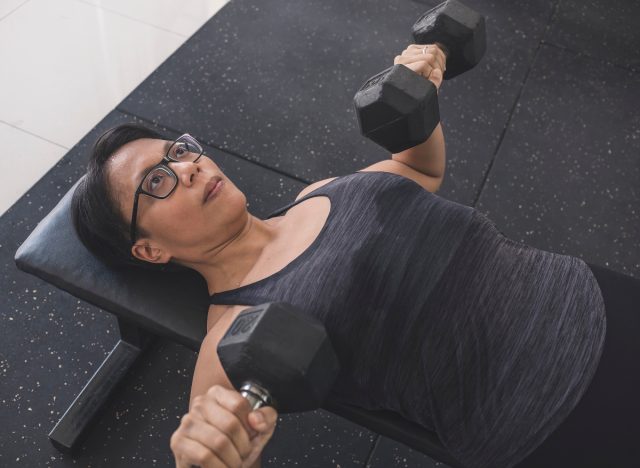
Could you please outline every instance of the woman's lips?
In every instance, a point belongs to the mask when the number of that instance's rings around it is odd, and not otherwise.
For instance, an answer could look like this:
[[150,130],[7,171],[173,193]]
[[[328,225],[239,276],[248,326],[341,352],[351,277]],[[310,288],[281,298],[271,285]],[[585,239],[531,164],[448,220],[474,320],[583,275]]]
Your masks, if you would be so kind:
[[210,200],[214,198],[221,190],[225,182],[218,178],[213,178],[205,187],[205,197],[204,201],[205,203]]

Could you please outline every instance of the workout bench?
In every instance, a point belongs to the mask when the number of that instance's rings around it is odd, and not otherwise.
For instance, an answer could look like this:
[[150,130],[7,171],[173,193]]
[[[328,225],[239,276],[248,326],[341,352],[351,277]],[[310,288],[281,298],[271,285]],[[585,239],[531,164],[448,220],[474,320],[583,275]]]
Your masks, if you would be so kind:
[[[76,183],[49,214],[38,225],[16,253],[15,260],[19,268],[40,278],[81,299],[116,315],[120,334],[119,341],[49,434],[50,441],[61,451],[70,452],[84,433],[93,417],[106,401],[112,391],[153,336],[167,337],[197,352],[206,332],[206,316],[209,300],[205,281],[196,272],[115,271],[108,268],[89,253],[78,239],[71,223],[70,202]],[[322,408],[404,444],[454,468],[461,466],[441,444],[436,434],[390,411],[371,411],[349,405],[338,404],[327,401]],[[595,265],[590,265],[600,283],[607,306],[618,306],[619,301],[631,300],[631,291],[640,290],[640,281]]]

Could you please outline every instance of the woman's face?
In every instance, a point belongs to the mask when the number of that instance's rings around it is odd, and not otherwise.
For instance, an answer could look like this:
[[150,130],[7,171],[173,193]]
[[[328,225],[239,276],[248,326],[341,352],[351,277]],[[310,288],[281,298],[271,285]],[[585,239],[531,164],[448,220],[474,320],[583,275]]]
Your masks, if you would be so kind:
[[[182,263],[199,260],[204,252],[210,251],[231,239],[245,226],[249,215],[246,208],[246,197],[222,172],[212,159],[204,155],[196,162],[170,162],[170,167],[178,176],[177,186],[171,195],[164,199],[157,199],[143,194],[139,195],[137,217],[137,233],[136,245],[131,249],[134,255],[146,261],[164,263],[172,258]],[[150,168],[160,162],[172,141],[153,139],[138,139],[123,146],[112,156],[107,165],[109,182],[116,195],[116,199],[125,219],[131,220],[135,193],[143,178]],[[205,186],[216,177],[222,179],[223,185],[215,197],[206,200]]]

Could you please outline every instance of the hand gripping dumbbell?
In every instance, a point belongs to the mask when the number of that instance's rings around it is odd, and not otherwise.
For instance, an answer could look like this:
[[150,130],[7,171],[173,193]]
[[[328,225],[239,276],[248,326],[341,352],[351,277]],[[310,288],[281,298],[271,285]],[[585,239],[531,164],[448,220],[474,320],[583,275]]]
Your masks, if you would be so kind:
[[252,410],[265,406],[271,406],[280,413],[309,411],[320,407],[328,394],[340,370],[339,363],[322,322],[284,302],[274,302],[259,305],[242,311],[235,319],[217,346],[217,352],[222,365],[231,383],[249,402]]
[[[372,77],[363,84],[356,94],[354,101],[361,134],[393,153],[397,153],[415,146],[427,140],[440,121],[436,87],[433,83],[401,64],[397,64]],[[484,17],[456,0],[448,0],[423,14],[412,27],[415,44],[437,44],[447,56],[446,69],[443,78],[450,79],[472,68],[479,63],[486,49],[485,23]]]

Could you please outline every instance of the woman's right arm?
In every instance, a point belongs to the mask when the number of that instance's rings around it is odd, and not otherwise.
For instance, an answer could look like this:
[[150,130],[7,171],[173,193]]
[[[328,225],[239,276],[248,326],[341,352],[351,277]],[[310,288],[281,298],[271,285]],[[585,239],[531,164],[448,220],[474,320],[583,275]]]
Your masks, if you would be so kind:
[[[264,407],[252,412],[247,400],[235,391],[220,362],[217,353],[217,345],[232,321],[224,315],[208,332],[201,346],[194,372],[188,413],[184,415],[178,428],[172,435],[170,445],[174,455],[177,468],[190,468],[193,464],[205,468],[260,468],[260,453],[273,434],[277,418],[277,412],[272,407]],[[263,415],[264,422],[259,422],[256,418],[257,414]]]

